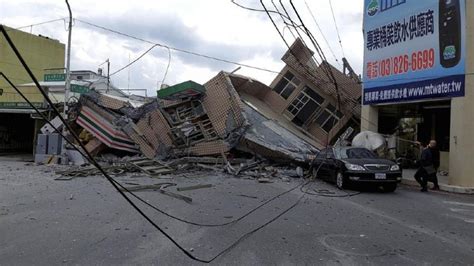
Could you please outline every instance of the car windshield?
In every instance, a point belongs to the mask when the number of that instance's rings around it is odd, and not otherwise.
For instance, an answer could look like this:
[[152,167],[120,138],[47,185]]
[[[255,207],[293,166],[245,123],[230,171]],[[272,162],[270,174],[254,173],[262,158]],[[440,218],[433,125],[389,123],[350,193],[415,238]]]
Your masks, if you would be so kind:
[[351,148],[341,152],[341,158],[344,159],[355,159],[374,158],[378,158],[378,156],[376,154],[369,150],[364,148]]

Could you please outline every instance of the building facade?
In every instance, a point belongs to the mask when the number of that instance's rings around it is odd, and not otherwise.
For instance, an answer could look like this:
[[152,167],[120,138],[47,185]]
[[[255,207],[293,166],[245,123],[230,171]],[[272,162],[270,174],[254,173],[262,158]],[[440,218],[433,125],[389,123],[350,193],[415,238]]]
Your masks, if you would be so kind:
[[[9,152],[32,152],[35,135],[35,132],[41,122],[36,118],[35,112],[9,84],[2,77],[0,80],[0,153]],[[64,68],[65,56],[65,45],[56,40],[40,35],[38,36],[21,31],[6,27],[7,32],[35,76],[36,76],[40,81],[48,69],[57,68]],[[19,61],[6,41],[3,35],[0,35],[0,71],[4,73],[15,85],[27,83],[33,82]],[[38,108],[45,108],[44,99],[40,93],[36,88],[22,88],[23,92],[30,101]]]
[[358,81],[343,73],[325,61],[318,65],[313,59],[313,52],[298,38],[282,58],[286,65],[270,86],[273,89],[264,96],[264,101],[294,125],[307,134],[318,140],[320,148],[334,143],[343,131],[350,127],[358,130],[360,115],[360,106],[361,86]]
[[474,187],[474,177],[470,168],[474,161],[472,154],[474,147],[474,139],[472,135],[474,128],[474,106],[472,102],[474,98],[474,42],[474,2],[462,0],[420,1],[382,1],[366,0],[364,12],[364,33],[365,43],[363,101],[361,123],[361,129],[396,136],[398,140],[396,149],[399,156],[416,156],[418,151],[414,142],[418,141],[426,145],[431,139],[437,140],[441,153],[441,170],[449,172],[449,184],[464,187]]

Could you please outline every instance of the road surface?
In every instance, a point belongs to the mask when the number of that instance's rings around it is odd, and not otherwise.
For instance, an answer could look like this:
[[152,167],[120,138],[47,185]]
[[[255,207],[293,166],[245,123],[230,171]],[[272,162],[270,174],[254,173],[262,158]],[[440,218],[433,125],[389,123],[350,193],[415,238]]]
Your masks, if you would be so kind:
[[[458,265],[474,264],[474,196],[438,192],[420,193],[417,188],[401,186],[395,193],[339,191],[329,184],[318,181],[304,187],[303,191],[316,195],[304,194],[298,188],[275,199],[236,223],[220,227],[204,227],[181,223],[142,205],[148,215],[190,253],[202,259],[210,259],[246,233],[272,220],[299,200],[299,204],[260,230],[241,240],[236,246],[213,261],[214,265],[284,265],[299,264],[338,265],[418,265],[423,264],[446,265]],[[189,258],[129,206],[103,177],[78,178],[68,181],[55,181],[54,167],[29,165],[22,162],[0,161],[0,265],[114,264],[150,264],[167,265],[202,264]],[[173,187],[168,190],[194,198],[191,204],[162,194],[157,191],[142,191],[137,194],[175,216],[198,223],[224,223],[237,218],[275,196],[300,184],[301,180],[291,178],[289,183],[278,179],[271,183],[260,183],[250,179],[240,179],[211,172],[192,172],[172,179],[153,179],[141,176],[125,176],[116,178],[123,184],[151,184],[161,182],[174,182],[179,185],[213,184],[212,188],[178,192]]]

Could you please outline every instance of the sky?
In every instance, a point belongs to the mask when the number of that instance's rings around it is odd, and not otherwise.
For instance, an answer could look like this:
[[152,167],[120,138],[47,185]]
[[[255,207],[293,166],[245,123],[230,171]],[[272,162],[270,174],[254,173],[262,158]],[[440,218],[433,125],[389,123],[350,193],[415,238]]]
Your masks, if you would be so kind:
[[[75,20],[72,31],[71,62],[71,70],[96,70],[109,58],[111,74],[136,59],[156,43],[217,58],[276,71],[280,71],[284,65],[281,59],[287,48],[266,13],[247,10],[234,5],[230,0],[113,0],[69,0]],[[362,72],[363,50],[362,19],[363,0],[331,0],[342,44],[341,48],[328,0],[292,0],[305,24],[313,34],[325,53],[327,60],[341,71],[343,54],[358,74]],[[164,83],[170,85],[189,80],[204,83],[221,71],[233,71],[239,66],[157,46],[135,63],[129,67],[111,77],[113,84],[123,89],[141,89],[135,94],[143,94],[146,89],[148,96],[156,95],[156,89],[160,86],[168,67],[168,71]],[[0,23],[15,28],[67,17],[68,13],[65,1],[57,0],[0,0]],[[47,36],[67,44],[67,20],[61,20],[40,25],[22,28],[23,31]],[[275,78],[276,74],[250,68],[243,67],[235,73],[249,76],[268,84]],[[289,27],[285,27],[279,15],[273,14],[274,18],[280,31],[282,31],[287,42],[291,44],[294,40]],[[263,9],[259,0],[235,0],[238,4],[257,9]],[[117,31],[150,42],[145,42],[86,24],[82,21]],[[282,0],[283,5],[296,21],[297,17],[293,11],[289,0]],[[270,0],[262,0],[268,9],[276,9]],[[274,0],[275,6],[283,12],[280,1]],[[323,33],[320,32],[309,10],[312,12]]]

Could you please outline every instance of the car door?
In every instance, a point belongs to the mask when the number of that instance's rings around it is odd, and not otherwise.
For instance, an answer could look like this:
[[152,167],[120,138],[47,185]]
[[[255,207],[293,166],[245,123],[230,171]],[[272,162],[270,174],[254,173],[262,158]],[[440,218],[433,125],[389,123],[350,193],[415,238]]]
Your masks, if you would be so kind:
[[322,149],[318,154],[315,159],[315,163],[313,166],[314,169],[313,170],[316,175],[317,178],[323,179],[327,179],[327,172],[325,168],[327,153],[327,149]]
[[326,151],[325,171],[326,175],[329,180],[335,182],[335,178],[337,173],[339,170],[338,162],[336,157],[332,148],[331,148]]

